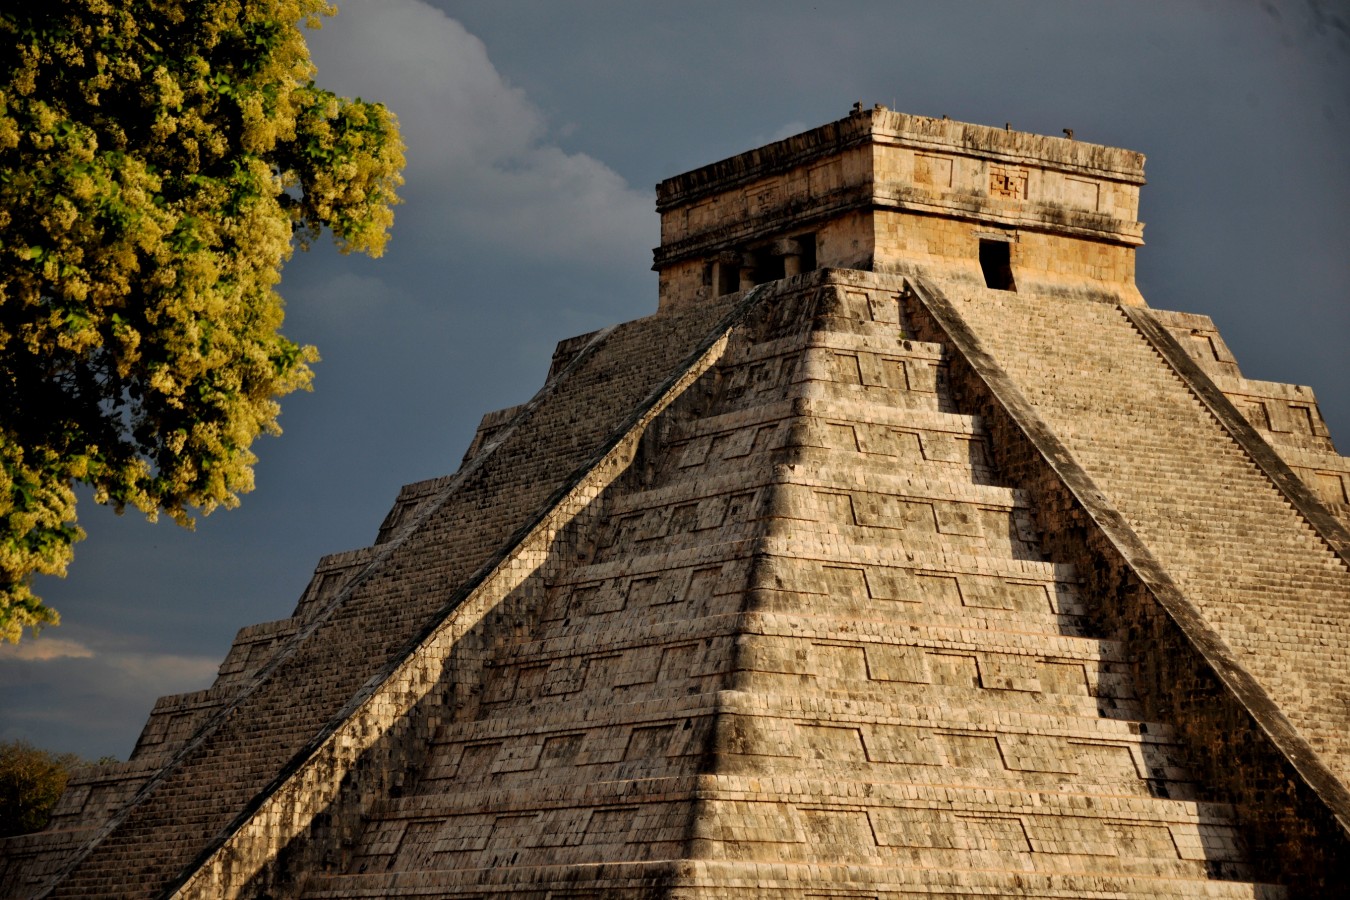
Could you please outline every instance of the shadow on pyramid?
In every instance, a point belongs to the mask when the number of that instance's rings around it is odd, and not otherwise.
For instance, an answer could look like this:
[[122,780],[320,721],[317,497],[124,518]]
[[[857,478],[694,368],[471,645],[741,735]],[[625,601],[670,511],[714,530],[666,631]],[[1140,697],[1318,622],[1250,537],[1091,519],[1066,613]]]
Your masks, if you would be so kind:
[[1142,155],[1074,141],[860,108],[845,119],[666,181],[658,187],[660,306],[655,315],[559,343],[546,384],[529,403],[487,415],[456,474],[404,488],[372,547],[324,558],[292,618],[242,629],[212,688],[159,701],[129,763],[99,767],[74,780],[47,831],[3,841],[6,896],[617,898],[1296,897],[1334,895],[1350,860],[1350,503],[1350,461],[1336,455],[1310,389],[1244,379],[1209,318],[1149,309],[1133,284]]

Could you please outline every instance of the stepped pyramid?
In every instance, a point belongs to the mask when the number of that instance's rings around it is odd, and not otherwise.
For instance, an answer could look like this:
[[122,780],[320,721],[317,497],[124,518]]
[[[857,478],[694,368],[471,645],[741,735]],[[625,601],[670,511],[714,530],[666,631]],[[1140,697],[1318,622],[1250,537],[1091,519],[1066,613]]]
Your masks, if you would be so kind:
[[1336,454],[1309,388],[1246,380],[1208,317],[1149,309],[1132,282],[1143,156],[1126,150],[857,107],[848,118],[661,183],[660,308],[652,316],[559,343],[545,386],[526,404],[486,415],[458,473],[404,488],[371,548],[325,557],[291,618],[242,629],[212,688],[159,701],[129,763],[97,768],[71,784],[49,829],[3,842],[6,896],[603,898],[1334,897],[1350,865],[1350,461]]

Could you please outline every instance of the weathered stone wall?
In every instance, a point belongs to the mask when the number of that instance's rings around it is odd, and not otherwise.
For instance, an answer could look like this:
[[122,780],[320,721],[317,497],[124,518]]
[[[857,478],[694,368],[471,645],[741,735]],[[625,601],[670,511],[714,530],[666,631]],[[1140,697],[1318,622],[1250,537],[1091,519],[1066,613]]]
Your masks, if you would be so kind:
[[1248,379],[1242,375],[1235,358],[1208,316],[1152,309],[1149,314],[1167,329],[1254,429],[1346,527],[1350,527],[1350,459],[1337,453],[1311,387]]
[[1040,556],[1035,509],[992,467],[981,422],[954,411],[942,346],[903,339],[898,279],[827,270],[801,282],[802,290],[774,291],[733,335],[718,364],[648,428],[632,466],[591,505],[604,511],[575,521],[576,562],[551,571],[545,587],[500,608],[470,643],[484,652],[479,683],[434,734],[403,740],[425,754],[395,795],[366,809],[364,826],[325,872],[298,855],[288,865],[313,874],[301,890],[307,897],[383,896],[411,889],[441,896],[500,896],[529,890],[627,897],[786,897],[851,887],[890,897],[946,887],[960,890],[1251,896],[1244,842],[1228,811],[1187,768],[1186,752],[1165,722],[1137,720],[1141,709],[1122,644],[1094,636],[1077,574]]
[[383,545],[364,573],[355,577],[290,643],[243,694],[180,751],[171,766],[144,788],[142,799],[116,820],[54,894],[84,896],[116,889],[130,895],[153,892],[187,866],[257,796],[342,712],[364,684],[401,655],[410,641],[456,599],[456,591],[504,545],[595,452],[597,448],[681,362],[727,311],[729,298],[614,330],[600,348],[574,363],[573,372],[552,384],[495,450],[461,473],[438,502],[419,514],[418,541],[393,540]]
[[874,214],[876,271],[909,271],[916,266],[947,279],[958,279],[982,288],[985,282],[979,262],[980,240],[1006,242],[1018,290],[1061,295],[1131,297],[1131,302],[1144,303],[1134,290],[1134,247],[1033,229],[1000,228],[989,223],[878,209]]
[[1136,221],[1143,157],[1128,151],[896,113],[878,108],[663,182],[658,188],[658,207],[662,215],[662,244],[656,251],[655,268],[661,272],[661,304],[677,305],[746,285],[708,276],[715,266],[782,252],[782,240],[810,243],[815,266],[893,271],[914,264],[945,268],[952,277],[972,277],[980,284],[979,245],[981,237],[1009,243],[1018,277],[1029,287],[1090,292],[1133,284],[1133,251],[1142,241],[1142,225]]
[[[1111,508],[1118,495],[1103,494],[1073,453],[1080,441],[1093,439],[1105,425],[1084,415],[1065,434],[1041,419],[1036,406],[1023,397],[1016,378],[1005,372],[987,327],[973,333],[962,320],[971,310],[922,288],[908,303],[919,334],[959,344],[952,371],[963,408],[977,412],[990,428],[999,465],[1036,498],[1050,558],[1073,564],[1100,602],[1095,608],[1105,632],[1124,642],[1135,660],[1133,669],[1148,714],[1173,723],[1182,732],[1209,784],[1233,797],[1260,877],[1285,883],[1307,896],[1330,896],[1344,879],[1350,854],[1344,788],[1326,769],[1304,768],[1312,752],[1297,753],[1298,742],[1279,707],[1254,686],[1214,628],[1224,628],[1223,615],[1215,622],[1172,582],[1131,528],[1138,521]],[[940,325],[929,304],[935,300],[950,311]],[[1297,581],[1281,569],[1275,583],[1290,589]],[[1180,435],[1159,436],[1159,447],[1173,447]],[[1125,462],[1132,472],[1148,465],[1147,459]],[[1342,657],[1328,656],[1323,663],[1339,670]],[[1224,504],[1241,503],[1241,497],[1225,493]],[[1136,402],[1147,409],[1145,393]]]

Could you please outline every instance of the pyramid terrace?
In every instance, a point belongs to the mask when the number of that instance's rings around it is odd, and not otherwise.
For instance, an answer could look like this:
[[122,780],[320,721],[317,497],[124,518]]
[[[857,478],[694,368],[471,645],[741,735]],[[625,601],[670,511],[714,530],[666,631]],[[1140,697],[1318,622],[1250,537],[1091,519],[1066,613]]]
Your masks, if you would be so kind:
[[1350,867],[1350,463],[1336,452],[1310,388],[1247,379],[1208,317],[1150,308],[1133,283],[1144,157],[1133,151],[857,106],[847,118],[662,182],[655,314],[558,343],[546,382],[526,404],[486,414],[457,472],[402,489],[371,546],[323,557],[290,618],[242,628],[210,689],[159,700],[129,762],[94,768],[73,781],[46,831],[0,841],[0,894],[17,897],[574,898],[1281,898],[1335,896]]

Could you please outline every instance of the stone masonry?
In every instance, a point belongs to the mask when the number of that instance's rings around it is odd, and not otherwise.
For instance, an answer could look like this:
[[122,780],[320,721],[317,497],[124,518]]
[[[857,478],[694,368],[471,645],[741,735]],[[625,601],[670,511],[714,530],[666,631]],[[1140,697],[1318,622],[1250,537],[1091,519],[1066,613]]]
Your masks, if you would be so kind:
[[858,107],[848,118],[668,180],[658,187],[660,304],[653,316],[559,343],[545,386],[526,404],[486,415],[457,473],[404,488],[371,547],[323,558],[291,618],[242,629],[212,688],[159,700],[128,763],[99,767],[74,780],[47,831],[0,841],[0,887],[13,897],[579,898],[1333,897],[1350,870],[1350,464],[1336,453],[1309,388],[1247,380],[1208,318],[1149,309],[1132,281],[1143,156],[1126,150]]

